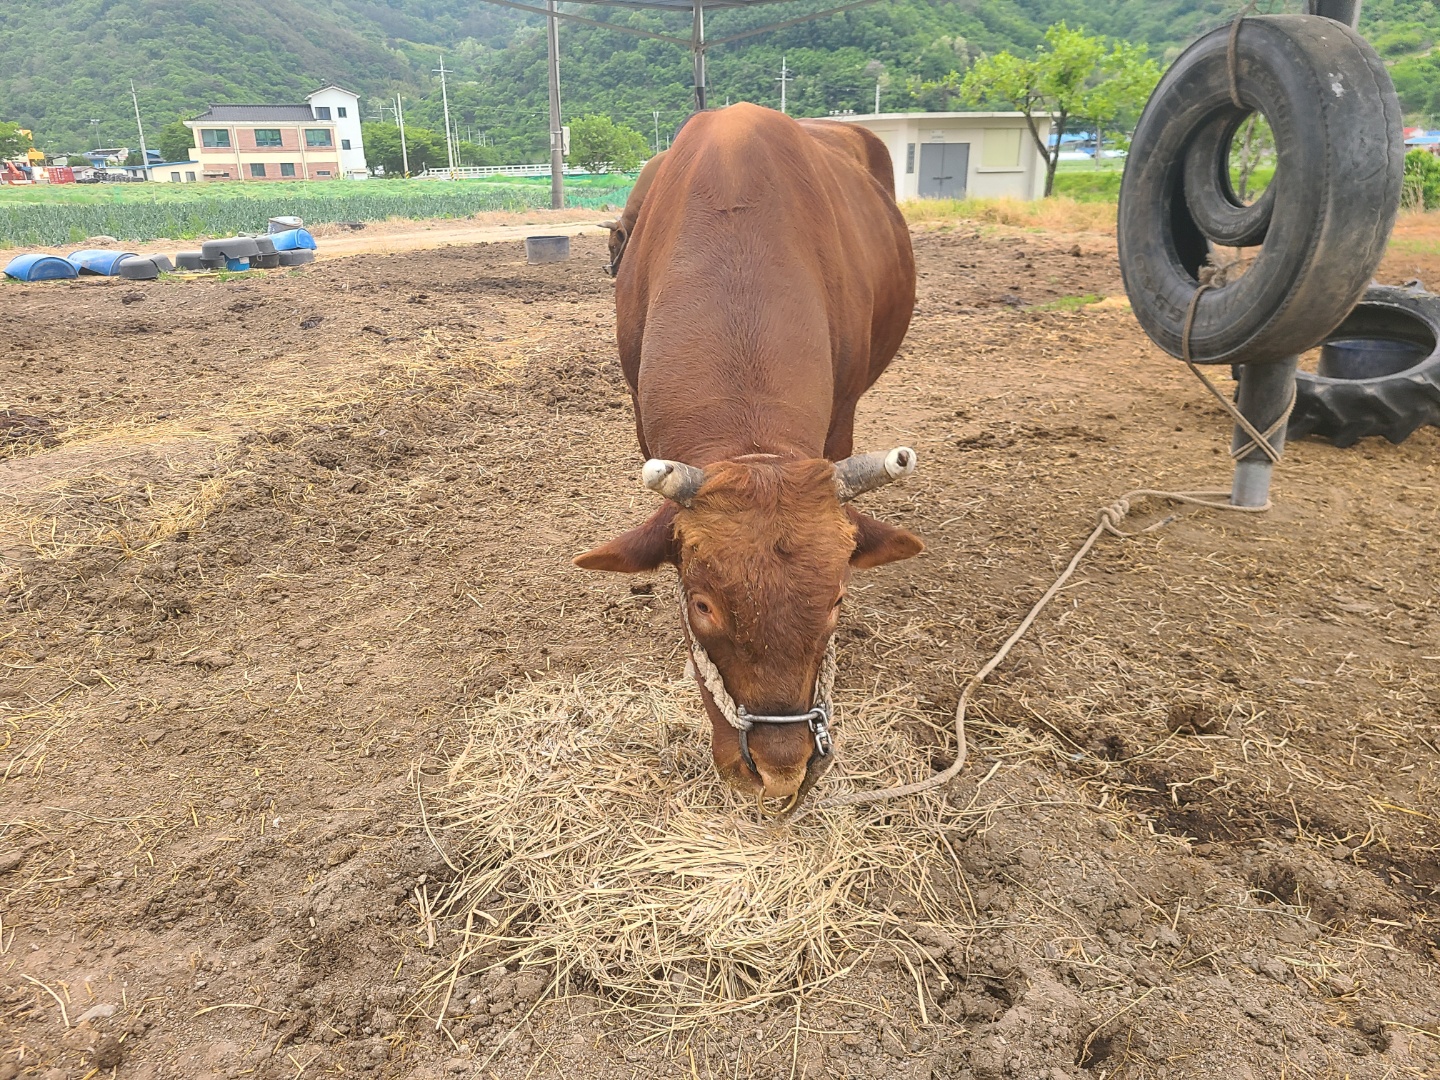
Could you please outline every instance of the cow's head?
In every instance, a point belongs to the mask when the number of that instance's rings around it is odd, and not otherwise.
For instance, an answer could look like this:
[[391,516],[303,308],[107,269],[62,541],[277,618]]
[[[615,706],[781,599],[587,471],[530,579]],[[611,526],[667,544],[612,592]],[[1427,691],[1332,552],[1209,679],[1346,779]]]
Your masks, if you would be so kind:
[[[846,505],[850,498],[912,472],[915,452],[902,448],[885,453],[858,455],[836,464],[820,459],[792,461],[760,455],[712,464],[702,470],[677,462],[653,460],[645,464],[644,483],[670,500],[643,524],[574,560],[581,568],[634,573],[673,563],[680,572],[687,625],[719,672],[731,699],[753,715],[798,715],[812,708],[821,663],[837,622],[851,572],[915,556],[924,548],[918,536],[870,517]],[[782,799],[804,793],[829,763],[816,752],[815,737],[806,723],[755,725],[747,738],[754,771],[744,759],[737,731],[728,723],[702,680],[697,679],[713,729],[713,755],[718,772],[743,789]]]
[[617,276],[622,257],[629,238],[630,229],[633,224],[623,218],[601,222],[599,226],[609,230],[607,245],[610,262],[605,268],[606,274],[611,277]]

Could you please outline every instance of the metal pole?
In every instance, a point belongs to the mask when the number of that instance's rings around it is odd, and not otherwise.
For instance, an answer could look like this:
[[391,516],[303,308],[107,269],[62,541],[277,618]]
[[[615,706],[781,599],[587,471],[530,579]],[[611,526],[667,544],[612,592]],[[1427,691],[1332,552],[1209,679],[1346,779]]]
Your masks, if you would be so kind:
[[148,155],[138,104],[138,100],[132,79],[130,85],[135,112],[142,156],[142,174],[146,180],[150,179]]
[[564,192],[563,185],[564,163],[563,130],[561,122],[561,108],[558,65],[558,20],[556,16],[556,0],[547,0],[547,34],[549,101],[551,195],[552,209],[562,209],[564,205]]
[[877,78],[875,93],[874,115],[880,115],[880,107],[881,85],[879,80]]
[[396,94],[396,107],[397,123],[399,127],[402,153],[403,174],[407,179],[410,175],[410,168],[408,162],[408,153],[403,113],[403,105],[401,96]]
[[652,110],[652,114],[654,121],[654,137],[653,152],[658,154],[660,151],[660,141],[658,129],[658,124],[659,110]]
[[[1268,430],[1283,414],[1294,394],[1297,358],[1292,357],[1278,362],[1257,365],[1249,364],[1240,366],[1237,406],[1242,415],[1261,432]],[[1257,448],[1237,460],[1232,482],[1231,505],[1253,507],[1264,506],[1268,500],[1273,464],[1268,456]],[[1283,425],[1267,440],[1279,455],[1284,450],[1286,431]],[[1237,426],[1232,437],[1232,449],[1237,449],[1251,440],[1243,429]]]
[[778,80],[781,84],[780,105],[780,111],[787,114],[787,96],[788,70],[786,62],[786,57],[782,53],[782,73]]
[[704,29],[703,0],[693,0],[692,54],[694,70],[694,87],[696,111],[704,111],[707,107],[707,94]]

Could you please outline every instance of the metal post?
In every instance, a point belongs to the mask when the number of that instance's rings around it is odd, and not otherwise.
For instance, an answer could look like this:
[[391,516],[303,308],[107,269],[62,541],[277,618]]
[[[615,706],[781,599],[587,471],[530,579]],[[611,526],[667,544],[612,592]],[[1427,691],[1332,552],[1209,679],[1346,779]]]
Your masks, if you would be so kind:
[[563,181],[564,165],[563,131],[561,121],[561,109],[558,66],[558,23],[555,0],[547,0],[547,32],[551,182],[551,209],[562,209],[564,205]]
[[782,53],[782,71],[781,75],[777,80],[780,84],[780,111],[787,114],[787,89],[789,78],[786,56]]
[[[1256,365],[1241,365],[1237,405],[1240,412],[1260,432],[1266,431],[1282,416],[1294,393],[1297,357],[1276,362]],[[1264,506],[1268,500],[1273,464],[1268,456],[1257,448],[1237,460],[1232,482],[1231,505],[1253,507]],[[1268,441],[1278,454],[1284,451],[1286,431],[1283,425]],[[1237,425],[1232,440],[1232,449],[1237,449],[1251,440],[1247,433]]]
[[704,27],[703,0],[693,0],[692,53],[694,69],[694,87],[696,112],[707,109],[707,96]]

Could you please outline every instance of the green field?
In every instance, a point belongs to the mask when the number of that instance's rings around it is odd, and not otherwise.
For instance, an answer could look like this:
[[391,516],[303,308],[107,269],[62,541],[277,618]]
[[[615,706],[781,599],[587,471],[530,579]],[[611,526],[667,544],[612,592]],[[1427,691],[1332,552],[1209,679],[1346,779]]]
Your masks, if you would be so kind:
[[[1085,202],[1117,202],[1124,168],[1124,159],[1106,159],[1098,166],[1090,162],[1060,162],[1057,168],[1053,194]],[[1250,198],[1263,191],[1274,175],[1274,165],[1263,165],[1255,169],[1250,184]],[[1238,186],[1238,176],[1232,168],[1232,185]]]
[[[459,218],[486,211],[521,211],[549,206],[549,178],[500,178],[481,180],[442,181],[420,180],[173,184],[124,184],[0,187],[0,247],[67,245],[95,235],[108,235],[127,242],[229,235],[264,230],[270,216],[295,215],[312,224],[345,221],[379,221],[389,219]],[[566,178],[566,206],[594,209],[622,205],[634,179],[624,175]]]

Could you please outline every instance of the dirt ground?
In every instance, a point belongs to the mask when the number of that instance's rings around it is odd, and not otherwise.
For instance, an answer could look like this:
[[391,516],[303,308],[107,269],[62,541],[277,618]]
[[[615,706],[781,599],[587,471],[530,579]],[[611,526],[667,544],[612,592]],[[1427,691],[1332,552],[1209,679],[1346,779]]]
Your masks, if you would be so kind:
[[[528,268],[517,243],[357,256],[232,280],[86,281],[0,288],[0,408],[8,409],[0,498],[0,1078],[442,1076],[1039,1078],[1440,1077],[1440,622],[1435,521],[1440,430],[1338,450],[1316,440],[1293,445],[1276,477],[1274,511],[1257,518],[1139,506],[1134,522],[1174,521],[1133,541],[1106,540],[979,697],[970,763],[949,798],[979,809],[936,836],[931,874],[955,914],[952,928],[917,925],[819,992],[666,1038],[642,1038],[622,1004],[580,989],[551,1002],[532,971],[469,972],[438,1028],[414,1003],[457,939],[428,909],[450,874],[419,816],[416,792],[465,743],[467,710],[506,686],[634,664],[679,672],[672,584],[580,573],[568,558],[647,514],[628,400],[614,359],[612,299],[599,236],[578,237],[570,263]],[[1113,238],[960,227],[919,232],[920,310],[900,358],[860,406],[860,447],[916,446],[918,476],[867,498],[867,508],[922,534],[926,555],[858,578],[842,634],[839,703],[898,687],[920,703],[904,734],[938,769],[955,752],[948,725],[959,687],[1004,639],[1115,495],[1134,487],[1224,487],[1229,425],[1183,368],[1151,347],[1123,306],[1071,308],[1063,298],[1120,293]],[[1440,277],[1440,260],[1406,251],[1381,278]]]

